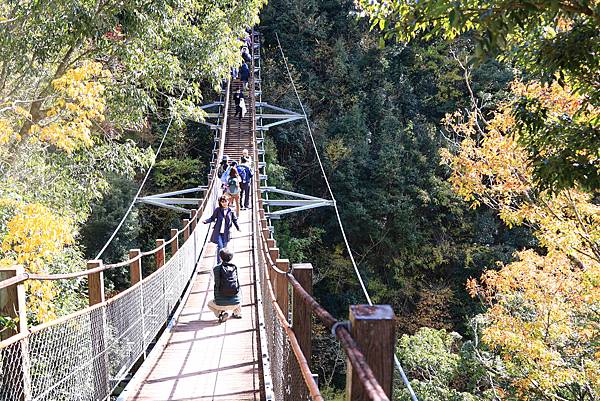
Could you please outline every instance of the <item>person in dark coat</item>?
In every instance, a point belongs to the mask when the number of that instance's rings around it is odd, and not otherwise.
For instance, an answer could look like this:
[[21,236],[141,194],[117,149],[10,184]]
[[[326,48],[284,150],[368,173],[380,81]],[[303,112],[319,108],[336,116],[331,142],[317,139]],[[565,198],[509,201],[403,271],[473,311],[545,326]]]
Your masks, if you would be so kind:
[[235,112],[234,117],[238,116],[241,120],[243,112],[242,114],[243,109],[241,105],[242,99],[244,99],[243,89],[242,91],[241,87],[239,92],[235,92],[233,96],[235,107]]
[[244,46],[243,48],[242,46],[241,54],[242,58],[246,63],[250,65],[252,59],[248,49],[248,47]]
[[230,239],[230,230],[232,225],[235,225],[238,231],[241,231],[238,224],[236,215],[230,207],[229,209],[229,198],[224,195],[219,198],[219,206],[214,211],[211,217],[203,221],[204,224],[215,222],[211,238],[211,242],[217,244],[217,263],[221,262],[220,250],[227,246]]
[[229,167],[229,157],[226,155],[224,155],[217,171],[217,175],[220,179]]
[[[226,321],[229,317],[229,311],[232,311],[231,318],[241,319],[241,294],[238,275],[237,266],[232,263],[233,254],[229,249],[225,248],[220,250],[220,257],[223,262],[218,264],[213,268],[214,286],[214,299],[208,302],[207,306],[215,315],[219,319],[219,323]],[[223,288],[231,287],[232,283],[237,288],[237,292],[233,295],[228,295],[224,294]],[[233,281],[234,283],[228,282]]]
[[247,63],[245,61],[240,68],[240,78],[243,83],[244,87],[244,89],[247,89],[248,85],[248,81],[250,76],[250,71]]

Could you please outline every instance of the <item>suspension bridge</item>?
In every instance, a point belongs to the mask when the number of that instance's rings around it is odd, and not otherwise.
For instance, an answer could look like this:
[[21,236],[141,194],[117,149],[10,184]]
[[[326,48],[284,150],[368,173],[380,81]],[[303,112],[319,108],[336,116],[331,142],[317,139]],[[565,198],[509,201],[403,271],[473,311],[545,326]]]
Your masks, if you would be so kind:
[[[347,355],[347,400],[390,400],[392,391],[395,337],[394,313],[388,305],[352,305],[349,309],[349,321],[336,321],[312,296],[312,267],[310,263],[292,264],[281,257],[270,222],[285,214],[322,206],[334,206],[334,201],[278,189],[268,185],[264,152],[264,134],[271,127],[306,117],[262,101],[260,33],[252,32],[252,57],[247,116],[240,118],[234,117],[233,95],[243,83],[232,79],[224,86],[219,100],[203,107],[207,113],[206,123],[215,134],[212,168],[205,186],[138,198],[139,202],[174,209],[188,214],[180,229],[172,229],[170,239],[159,239],[151,251],[131,250],[127,261],[106,265],[100,260],[90,260],[86,272],[46,275],[25,273],[21,267],[3,270],[0,276],[0,315],[18,317],[18,327],[0,342],[0,401],[42,400],[323,400],[311,360],[312,321],[318,318],[340,342]],[[239,217],[240,231],[233,234],[229,247],[235,252],[233,262],[239,267],[242,296],[242,318],[219,323],[206,304],[213,296],[211,271],[215,263],[216,245],[209,242],[210,225],[202,224],[213,212],[222,190],[216,170],[224,154],[238,161],[244,149],[248,149],[254,162],[250,209],[243,210]],[[70,280],[87,276],[89,307],[46,324],[27,328],[24,282],[28,280]],[[131,284],[129,288],[110,298],[105,296],[103,273],[109,269],[128,269]],[[273,192],[291,199],[269,199]],[[152,273],[144,277],[142,272],[147,263]],[[196,198],[180,197],[191,193],[202,193]],[[192,204],[194,209],[181,207]]]

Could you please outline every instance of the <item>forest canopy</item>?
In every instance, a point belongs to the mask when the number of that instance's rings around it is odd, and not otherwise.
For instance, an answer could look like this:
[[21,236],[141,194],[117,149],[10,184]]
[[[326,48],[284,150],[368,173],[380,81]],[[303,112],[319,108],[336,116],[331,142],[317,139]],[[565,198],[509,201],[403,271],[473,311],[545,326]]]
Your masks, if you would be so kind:
[[600,98],[600,57],[600,12],[596,1],[524,1],[515,3],[510,1],[483,2],[479,1],[459,2],[443,0],[431,0],[415,2],[395,1],[387,2],[360,0],[356,3],[370,19],[373,27],[382,29],[384,37],[394,37],[404,42],[418,36],[427,39],[438,37],[450,40],[468,32],[475,42],[473,61],[480,61],[490,56],[515,65],[529,79],[548,85],[556,83],[566,88],[570,98],[577,98],[578,102],[569,112],[552,110],[531,93],[519,93],[512,109],[516,122],[513,130],[526,150],[537,185],[547,189],[558,190],[576,185],[588,190],[600,189],[600,117],[598,113]]
[[[0,1],[0,173],[0,218],[1,264],[21,263],[29,272],[42,273],[83,270],[83,253],[78,238],[81,227],[90,215],[91,207],[111,191],[115,175],[130,179],[153,162],[154,126],[172,117],[178,127],[186,120],[197,120],[203,117],[199,107],[203,94],[199,87],[216,86],[238,59],[238,40],[246,27],[257,22],[262,0],[240,2],[180,0],[136,1],[51,1]],[[78,306],[76,299],[72,305],[59,298],[72,296],[50,282],[37,283],[27,282],[29,319],[31,323],[47,321]],[[68,307],[57,312],[52,299]]]

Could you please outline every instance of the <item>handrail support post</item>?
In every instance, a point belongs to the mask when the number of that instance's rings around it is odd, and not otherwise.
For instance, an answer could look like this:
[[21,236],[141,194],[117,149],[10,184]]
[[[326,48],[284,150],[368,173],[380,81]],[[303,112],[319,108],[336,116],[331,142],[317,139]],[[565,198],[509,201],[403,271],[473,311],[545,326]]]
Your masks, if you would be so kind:
[[[351,334],[365,358],[366,363],[371,369],[376,379],[389,399],[392,399],[393,376],[396,339],[395,316],[391,305],[351,305],[349,309],[349,318],[351,325]],[[368,399],[367,393],[361,381],[349,362],[348,364],[346,382],[347,401],[360,401]]]

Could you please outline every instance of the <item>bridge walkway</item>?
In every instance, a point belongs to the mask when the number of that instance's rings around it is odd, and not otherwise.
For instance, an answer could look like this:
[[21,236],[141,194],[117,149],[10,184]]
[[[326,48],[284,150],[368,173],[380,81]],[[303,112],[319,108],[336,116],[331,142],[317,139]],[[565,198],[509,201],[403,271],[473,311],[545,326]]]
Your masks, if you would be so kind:
[[[137,373],[134,381],[128,390],[128,400],[212,400],[216,401],[235,400],[260,400],[260,365],[258,345],[257,318],[252,239],[252,210],[242,210],[239,217],[240,232],[234,230],[228,247],[235,252],[233,261],[238,267],[242,297],[242,319],[231,319],[220,325],[213,313],[208,309],[207,304],[213,297],[213,284],[212,269],[216,262],[215,256],[216,246],[210,242],[204,256],[199,261],[198,273],[193,282],[193,288],[169,335],[168,341],[160,353],[152,359],[145,362],[143,371]],[[245,90],[248,113],[241,119],[234,117],[235,109],[233,94],[241,89],[240,80],[233,80],[231,84],[224,152],[233,160],[239,161],[243,149],[248,149],[251,155],[254,149],[251,120],[253,103]]]
[[129,393],[128,400],[149,400],[156,401],[179,400],[212,400],[216,401],[235,400],[260,400],[259,361],[257,348],[256,312],[254,278],[254,267],[252,263],[251,225],[249,211],[241,211],[240,226],[242,231],[234,233],[230,246],[235,252],[233,262],[238,266],[242,291],[242,319],[230,319],[221,325],[206,305],[213,297],[213,289],[212,268],[216,262],[215,257],[216,245],[210,244],[205,255],[200,259],[198,273],[194,280],[191,293],[170,333],[166,345],[154,359],[147,360],[143,369],[135,376],[140,376]]

